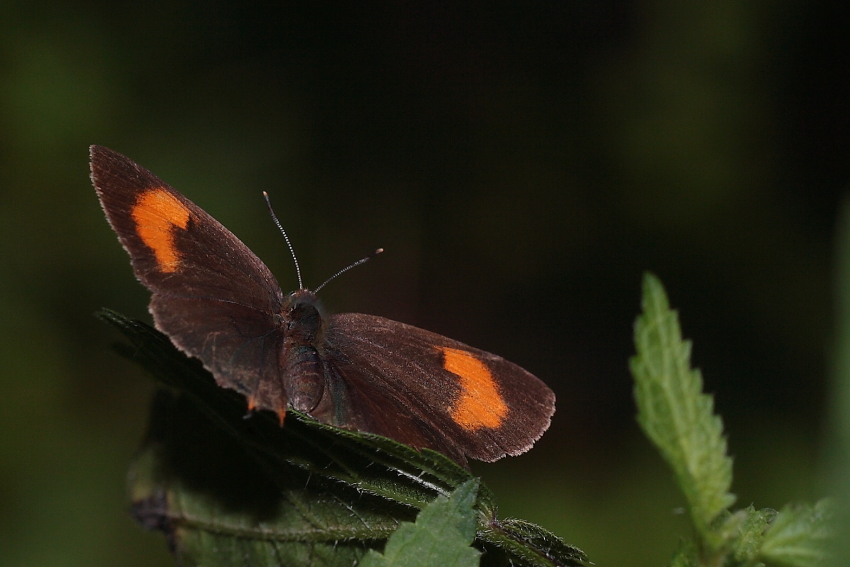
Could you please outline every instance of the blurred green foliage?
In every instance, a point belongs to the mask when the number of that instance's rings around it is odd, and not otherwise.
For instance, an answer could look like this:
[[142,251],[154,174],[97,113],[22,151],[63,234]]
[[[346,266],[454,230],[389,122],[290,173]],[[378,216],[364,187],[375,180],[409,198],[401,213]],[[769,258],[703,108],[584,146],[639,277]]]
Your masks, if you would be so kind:
[[90,316],[102,305],[144,318],[148,293],[134,281],[127,258],[104,220],[88,180],[87,147],[93,142],[111,147],[149,168],[222,221],[266,261],[286,289],[296,285],[289,255],[265,211],[260,191],[268,190],[299,254],[308,286],[380,245],[388,252],[322,291],[331,311],[364,311],[413,323],[506,356],[543,378],[559,395],[553,427],[528,455],[474,469],[495,492],[503,514],[533,520],[581,547],[600,565],[656,565],[664,562],[687,522],[673,511],[683,504],[668,472],[636,427],[627,366],[642,270],[659,273],[697,346],[693,354],[729,430],[739,503],[759,508],[822,496],[816,477],[832,322],[831,245],[836,210],[850,170],[848,7],[843,3],[634,2],[471,4],[171,2],[146,3],[0,1],[0,428],[0,565],[172,565],[161,537],[140,531],[128,517],[123,477],[141,438],[153,385],[145,375],[107,350],[116,334]]

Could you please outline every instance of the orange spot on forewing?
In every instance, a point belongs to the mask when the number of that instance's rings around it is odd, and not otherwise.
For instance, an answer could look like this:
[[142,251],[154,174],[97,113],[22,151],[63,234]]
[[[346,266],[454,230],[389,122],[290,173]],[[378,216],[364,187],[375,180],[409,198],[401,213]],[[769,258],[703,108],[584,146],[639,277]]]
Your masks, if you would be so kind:
[[493,375],[484,363],[465,351],[445,347],[440,349],[444,357],[443,367],[460,378],[460,393],[454,404],[450,409],[450,414],[453,420],[465,429],[473,431],[482,428],[497,428],[502,424],[508,412],[508,408],[496,385]]
[[174,227],[185,230],[188,225],[190,214],[189,210],[175,197],[165,190],[157,188],[142,193],[137,199],[132,211],[132,216],[136,226],[137,234],[146,245],[153,250],[160,272],[175,272],[179,266],[181,256],[175,246],[173,231]]

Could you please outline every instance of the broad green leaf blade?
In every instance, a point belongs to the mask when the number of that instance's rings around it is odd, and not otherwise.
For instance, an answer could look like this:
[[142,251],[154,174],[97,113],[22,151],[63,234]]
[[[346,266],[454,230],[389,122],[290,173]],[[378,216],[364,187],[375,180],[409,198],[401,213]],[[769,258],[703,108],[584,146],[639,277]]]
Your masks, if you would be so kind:
[[777,515],[766,531],[758,556],[760,560],[772,566],[787,567],[814,567],[822,565],[827,557],[827,546],[834,535],[832,523],[835,508],[830,500],[822,500],[813,505],[786,506]]
[[703,382],[699,371],[690,368],[691,343],[682,339],[676,312],[670,309],[666,295],[659,280],[650,273],[644,277],[642,311],[635,324],[635,339],[637,355],[631,359],[630,366],[634,379],[639,423],[673,469],[679,485],[684,492],[692,519],[699,533],[708,541],[713,541],[711,523],[734,502],[735,498],[729,491],[732,478],[732,460],[726,454],[726,444],[719,416],[713,415],[713,397],[702,393]]
[[456,489],[450,497],[438,497],[420,512],[415,523],[403,523],[388,540],[383,554],[370,549],[361,562],[362,567],[427,567],[431,566],[458,567],[473,567],[478,566],[481,552],[471,546],[475,536],[477,523],[477,513],[473,507],[478,489],[478,480],[469,480]]
[[296,469],[274,472],[260,466],[236,439],[218,428],[185,397],[160,390],[156,398],[148,438],[129,475],[134,517],[143,525],[164,531],[182,565],[233,565],[241,557],[249,565],[288,565],[349,566],[364,553],[367,543],[373,545],[393,532],[402,518],[415,518],[415,509],[388,500],[356,493],[341,486],[330,486],[322,477],[312,478]]
[[[130,481],[135,515],[143,525],[164,531],[183,565],[242,563],[242,557],[252,557],[252,565],[350,565],[370,547],[379,547],[400,522],[413,520],[419,510],[473,478],[469,472],[441,454],[428,450],[419,451],[379,436],[336,429],[293,411],[287,414],[285,426],[281,428],[275,416],[262,411],[246,418],[245,398],[218,386],[197,360],[185,358],[159,331],[105,309],[99,316],[117,327],[133,343],[115,348],[150,371],[157,380],[177,394],[160,396],[153,412],[147,444],[135,464]],[[479,523],[475,546],[488,550],[482,565],[579,566],[586,560],[581,551],[535,525],[527,529],[532,538],[497,519],[491,493],[483,484],[478,490],[475,506]]]

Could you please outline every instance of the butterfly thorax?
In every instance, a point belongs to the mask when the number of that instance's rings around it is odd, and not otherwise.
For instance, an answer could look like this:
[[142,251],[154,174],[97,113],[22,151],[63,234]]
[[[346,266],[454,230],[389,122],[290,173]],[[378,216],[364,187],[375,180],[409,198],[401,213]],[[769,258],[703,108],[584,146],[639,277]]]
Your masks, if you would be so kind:
[[283,371],[283,383],[291,406],[300,411],[310,412],[318,405],[324,392],[325,373],[319,350],[324,337],[324,327],[323,320],[315,294],[307,290],[298,290],[288,295],[284,300],[281,312],[284,338],[279,360]]

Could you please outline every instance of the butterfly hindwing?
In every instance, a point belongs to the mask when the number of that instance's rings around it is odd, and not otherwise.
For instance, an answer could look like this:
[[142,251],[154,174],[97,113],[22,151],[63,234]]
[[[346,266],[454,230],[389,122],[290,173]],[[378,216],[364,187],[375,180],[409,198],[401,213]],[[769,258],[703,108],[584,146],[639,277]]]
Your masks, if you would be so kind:
[[274,316],[281,310],[282,294],[276,280],[265,265],[234,235],[211,216],[153,174],[120,154],[99,146],[91,146],[92,179],[107,218],[130,256],[136,276],[153,294],[150,307],[157,328],[169,336],[175,345],[187,353],[200,359],[222,385],[233,388],[251,397],[254,405],[276,410],[286,406],[286,396],[281,387],[278,356],[282,337]]

